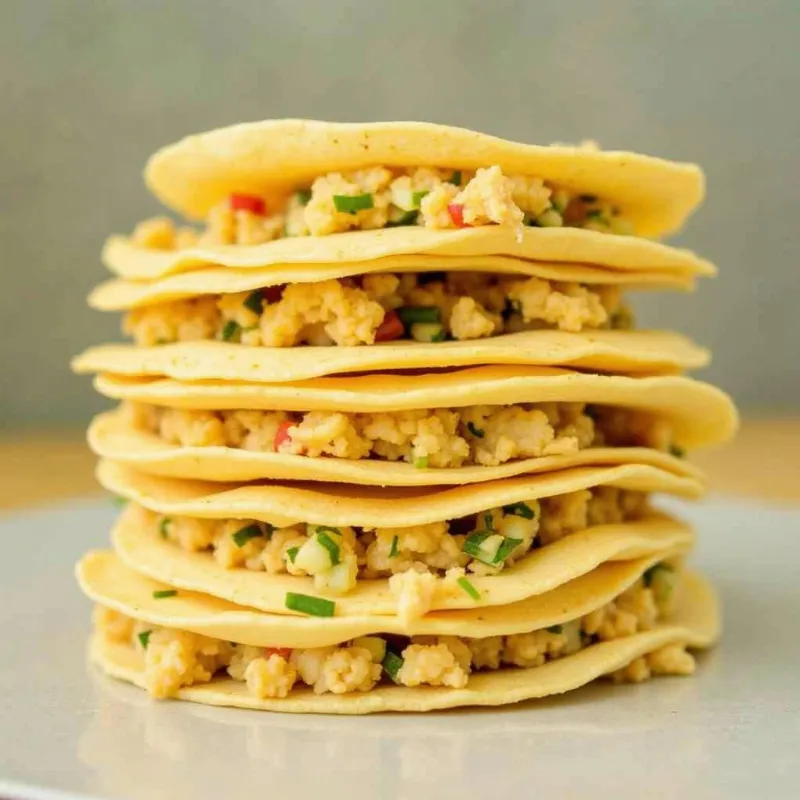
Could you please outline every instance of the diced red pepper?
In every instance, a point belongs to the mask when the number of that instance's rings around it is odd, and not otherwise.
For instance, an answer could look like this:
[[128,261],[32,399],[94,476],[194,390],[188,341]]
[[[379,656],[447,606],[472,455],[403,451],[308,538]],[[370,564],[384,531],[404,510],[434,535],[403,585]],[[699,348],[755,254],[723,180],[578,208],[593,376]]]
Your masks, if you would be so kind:
[[292,653],[292,649],[288,648],[264,648],[264,657],[268,659],[271,655],[275,654],[283,658],[288,661]]
[[471,227],[469,224],[464,222],[463,211],[464,213],[464,208],[463,204],[450,203],[447,207],[451,218],[455,225],[460,228]]
[[243,210],[259,215],[264,215],[266,212],[265,201],[261,198],[256,196],[244,194],[232,194],[229,198],[230,208],[235,211]]
[[296,424],[289,420],[280,423],[275,436],[273,445],[276,452],[279,452],[282,445],[289,443],[291,443],[291,436],[288,430]]
[[375,334],[375,341],[380,342],[391,341],[400,338],[404,335],[405,331],[404,325],[395,311],[388,311],[385,315]]

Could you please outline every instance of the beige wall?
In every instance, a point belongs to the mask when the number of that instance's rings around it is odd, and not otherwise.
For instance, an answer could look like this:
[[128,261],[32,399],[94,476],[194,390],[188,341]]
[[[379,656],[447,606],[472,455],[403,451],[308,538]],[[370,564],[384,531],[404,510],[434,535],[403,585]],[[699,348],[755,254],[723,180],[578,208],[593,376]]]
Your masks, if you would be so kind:
[[680,241],[719,262],[722,276],[693,296],[650,296],[638,304],[645,322],[685,330],[716,350],[715,364],[706,374],[751,406],[797,405],[800,398],[797,298],[800,249],[797,242],[800,57],[800,1],[707,0],[513,2],[509,0],[442,0],[387,2],[376,0],[241,0],[224,4],[186,0],[71,0],[0,1],[0,67],[2,99],[0,225],[3,282],[0,291],[0,425],[82,420],[98,405],[87,380],[69,375],[67,358],[86,345],[116,336],[117,319],[88,311],[82,302],[89,287],[103,277],[97,254],[107,232],[125,230],[158,207],[141,186],[140,169],[151,150],[186,133],[241,120],[278,116],[307,116],[342,120],[416,118],[450,122],[536,142],[597,137],[603,144],[699,161],[708,171],[710,198]]

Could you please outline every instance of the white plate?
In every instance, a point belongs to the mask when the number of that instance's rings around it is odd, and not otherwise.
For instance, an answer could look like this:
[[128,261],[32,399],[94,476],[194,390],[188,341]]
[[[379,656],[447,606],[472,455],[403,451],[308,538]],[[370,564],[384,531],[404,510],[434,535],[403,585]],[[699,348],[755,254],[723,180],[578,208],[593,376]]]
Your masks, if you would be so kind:
[[253,797],[286,800],[459,799],[610,797],[620,798],[797,798],[800,794],[797,752],[800,732],[800,511],[716,499],[705,505],[681,509],[700,525],[700,544],[693,562],[708,572],[723,594],[726,628],[722,646],[704,658],[694,678],[660,678],[639,686],[594,685],[563,697],[499,710],[462,711],[414,716],[389,715],[354,718],[295,716],[202,707],[184,703],[152,701],[138,689],[101,677],[84,662],[90,608],[73,583],[72,564],[85,549],[105,545],[113,508],[83,503],[0,518],[0,577],[4,599],[0,613],[2,695],[0,699],[0,796],[8,798],[108,798],[174,800],[248,800]]

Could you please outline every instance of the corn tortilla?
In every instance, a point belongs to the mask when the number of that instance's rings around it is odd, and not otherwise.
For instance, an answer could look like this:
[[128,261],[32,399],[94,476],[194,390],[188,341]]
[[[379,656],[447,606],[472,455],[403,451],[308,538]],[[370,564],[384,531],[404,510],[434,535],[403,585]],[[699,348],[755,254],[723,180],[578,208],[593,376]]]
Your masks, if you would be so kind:
[[[627,665],[636,658],[672,643],[683,643],[691,647],[707,648],[717,640],[720,630],[719,604],[715,591],[703,577],[694,572],[685,575],[680,606],[668,621],[657,624],[654,629],[588,647],[573,655],[530,669],[508,669],[475,674],[471,677],[468,686],[462,689],[429,686],[414,688],[395,686],[381,687],[368,692],[339,695],[325,694],[315,695],[311,689],[299,689],[284,699],[259,699],[250,694],[243,683],[225,679],[179,690],[178,698],[203,704],[295,713],[362,714],[390,711],[420,712],[467,706],[492,706],[505,705],[570,691]],[[90,648],[90,657],[107,675],[144,687],[143,659],[130,645],[114,643],[95,637]]]
[[[392,267],[374,261],[361,264],[308,266],[305,270],[282,268],[260,268],[248,269],[221,267],[209,267],[190,272],[183,272],[150,281],[123,279],[114,279],[101,283],[90,294],[88,300],[90,307],[103,311],[120,311],[206,295],[224,295],[293,283],[312,283],[364,274],[414,271],[403,264]],[[616,272],[583,265],[556,265],[496,257],[501,262],[489,268],[477,267],[465,259],[458,259],[451,265],[439,263],[439,270],[449,272],[487,272],[522,277],[537,277],[545,280],[571,282],[589,285],[620,285],[624,289],[672,289],[693,290],[694,278],[688,274],[647,271]]]
[[522,144],[460,128],[421,122],[336,123],[310,120],[286,119],[239,124],[190,136],[159,150],[149,159],[144,173],[147,186],[162,202],[190,218],[203,219],[211,208],[232,193],[257,194],[271,199],[308,185],[319,175],[381,165],[389,167],[425,166],[472,170],[497,164],[504,173],[536,176],[575,193],[594,194],[618,205],[640,236],[659,237],[679,229],[704,196],[705,184],[702,171],[694,164],[679,163],[633,153],[558,145],[544,146]]
[[115,275],[132,280],[154,280],[215,266],[243,270],[269,270],[286,278],[285,282],[308,282],[313,274],[334,277],[337,273],[360,274],[377,271],[398,272],[455,270],[462,262],[468,270],[496,272],[520,271],[524,268],[549,271],[559,280],[568,280],[567,275],[599,276],[605,273],[623,278],[647,275],[652,280],[676,281],[715,276],[716,267],[690,250],[671,247],[649,240],[574,228],[524,228],[521,242],[514,232],[503,226],[484,226],[456,230],[410,227],[348,232],[318,237],[289,237],[258,245],[196,246],[175,251],[165,251],[140,247],[124,236],[111,236],[105,244],[102,255],[103,264]]
[[683,476],[703,479],[702,472],[684,459],[647,447],[591,447],[569,454],[510,460],[495,466],[471,465],[458,467],[420,469],[409,463],[367,459],[349,459],[330,457],[309,457],[278,452],[263,452],[217,446],[183,446],[167,442],[152,433],[131,427],[124,415],[118,411],[98,415],[89,427],[88,439],[91,449],[99,456],[153,475],[211,481],[246,482],[264,479],[287,481],[316,481],[374,486],[415,486],[471,484],[527,474],[534,474],[580,466],[637,463],[650,465]]
[[660,561],[682,555],[685,548],[663,550],[641,558],[605,563],[540,595],[502,606],[433,612],[406,622],[395,616],[370,613],[321,619],[315,617],[268,613],[195,592],[183,591],[171,597],[155,599],[153,594],[171,587],[133,570],[111,551],[90,551],[76,565],[76,577],[83,592],[93,601],[149,624],[189,631],[214,638],[261,647],[310,648],[336,645],[357,637],[381,634],[455,636],[479,638],[523,633],[569,622],[606,604],[630,587],[649,568]]
[[161,376],[182,380],[215,380],[269,383],[293,382],[330,375],[391,370],[427,370],[491,364],[504,365],[561,366],[595,371],[635,374],[673,374],[680,371],[701,368],[709,363],[709,353],[680,334],[666,331],[622,331],[600,330],[572,334],[550,329],[500,335],[486,339],[432,343],[411,342],[389,343],[360,347],[317,347],[305,346],[285,348],[254,347],[217,341],[184,342],[147,347],[124,344],[109,344],[90,348],[73,360],[71,368],[78,373],[111,372],[128,376]]
[[[343,527],[360,524],[365,527],[404,527],[455,518],[506,504],[602,485],[657,491],[698,493],[701,484],[641,465],[605,468],[581,468],[550,474],[427,492],[361,487],[361,496],[353,496],[356,487],[338,486],[320,491],[279,484],[240,486],[213,493],[221,485],[172,480],[135,473],[122,466],[103,461],[97,475],[103,487],[133,502],[119,518],[112,535],[116,552],[129,567],[178,588],[201,592],[273,613],[287,613],[284,600],[287,591],[318,595],[312,578],[224,568],[207,552],[189,552],[164,539],[142,509],[170,516],[271,521],[282,527],[298,520],[284,517],[290,507],[299,521]],[[691,544],[694,535],[687,525],[657,511],[640,520],[595,526],[538,549],[497,575],[473,577],[482,606],[510,603],[546,591],[592,569],[604,561],[629,559]],[[338,614],[395,614],[398,605],[386,579],[359,580],[352,592],[336,599]],[[433,609],[473,607],[476,602],[450,581],[438,581]]]
[[94,387],[106,397],[185,409],[228,410],[339,411],[343,413],[381,413],[426,408],[453,408],[471,405],[508,405],[520,403],[579,402],[645,410],[668,420],[680,445],[686,447],[708,446],[724,442],[734,435],[739,417],[730,398],[715,386],[683,376],[626,377],[585,373],[550,367],[498,365],[412,375],[379,373],[320,378],[292,383],[239,383],[216,381],[179,381],[168,378],[144,378],[102,373],[95,377]]

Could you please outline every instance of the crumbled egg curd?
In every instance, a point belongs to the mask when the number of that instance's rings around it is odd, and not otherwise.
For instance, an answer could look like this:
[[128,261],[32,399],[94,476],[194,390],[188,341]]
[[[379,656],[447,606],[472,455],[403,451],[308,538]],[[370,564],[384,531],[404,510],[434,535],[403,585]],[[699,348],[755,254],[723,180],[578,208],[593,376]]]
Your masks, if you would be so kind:
[[[245,682],[251,694],[260,698],[285,698],[296,686],[305,685],[318,694],[369,691],[379,683],[392,681],[407,688],[426,685],[459,688],[467,687],[472,671],[508,668],[533,668],[573,654],[595,643],[627,637],[650,629],[669,612],[671,598],[661,603],[648,575],[651,571],[608,604],[576,620],[527,633],[477,639],[449,636],[384,637],[366,636],[340,645],[306,649],[264,648],[223,641],[180,630],[150,626],[98,605],[95,611],[95,626],[98,634],[114,642],[131,643],[143,656],[146,687],[152,696],[161,698],[174,696],[180,688],[210,681],[217,674]],[[696,663],[683,644],[669,644],[637,659],[609,676],[615,681],[639,682],[657,674],[692,674]],[[656,565],[672,575],[673,595],[677,575],[668,564]]]
[[632,226],[614,205],[590,195],[577,195],[555,188],[537,177],[505,174],[494,164],[473,172],[423,167],[399,169],[376,166],[345,173],[334,172],[318,177],[308,189],[301,189],[269,209],[261,198],[248,195],[233,195],[213,208],[208,215],[205,229],[199,232],[187,227],[178,228],[167,218],[148,219],[136,227],[131,238],[137,246],[163,250],[180,249],[198,245],[257,245],[285,237],[329,235],[354,230],[367,230],[410,225],[438,229],[498,225],[510,227],[520,235],[523,227],[577,227],[606,233],[631,234]]
[[516,278],[480,273],[391,273],[296,284],[224,295],[208,295],[134,308],[124,318],[123,331],[139,345],[148,346],[177,342],[216,339],[252,346],[287,347],[303,344],[322,346],[355,346],[406,338],[419,341],[470,340],[530,329],[552,328],[573,332],[589,329],[633,327],[632,314],[623,302],[619,286],[585,286],[577,283],[548,281],[537,277]]
[[224,447],[259,452],[277,452],[300,456],[401,461],[425,468],[456,468],[466,466],[495,466],[517,459],[569,455],[592,446],[636,446],[668,451],[674,443],[670,423],[644,411],[564,402],[530,404],[469,406],[452,409],[417,409],[393,412],[351,413],[321,411],[297,412],[250,410],[212,411],[161,407],[145,403],[123,402],[121,411],[130,427],[155,435],[167,443],[185,447]]
[[316,588],[329,594],[343,594],[355,588],[358,579],[390,578],[390,589],[397,598],[399,615],[409,620],[428,612],[442,580],[446,589],[460,595],[458,580],[467,574],[495,575],[536,548],[588,527],[640,518],[648,512],[648,494],[609,487],[594,488],[487,510],[469,518],[397,528],[376,528],[330,527],[301,523],[281,528],[262,522],[238,519],[218,520],[179,516],[165,516],[147,512],[148,521],[163,539],[189,552],[211,552],[217,563],[224,568],[242,568],[274,574],[313,575]]

